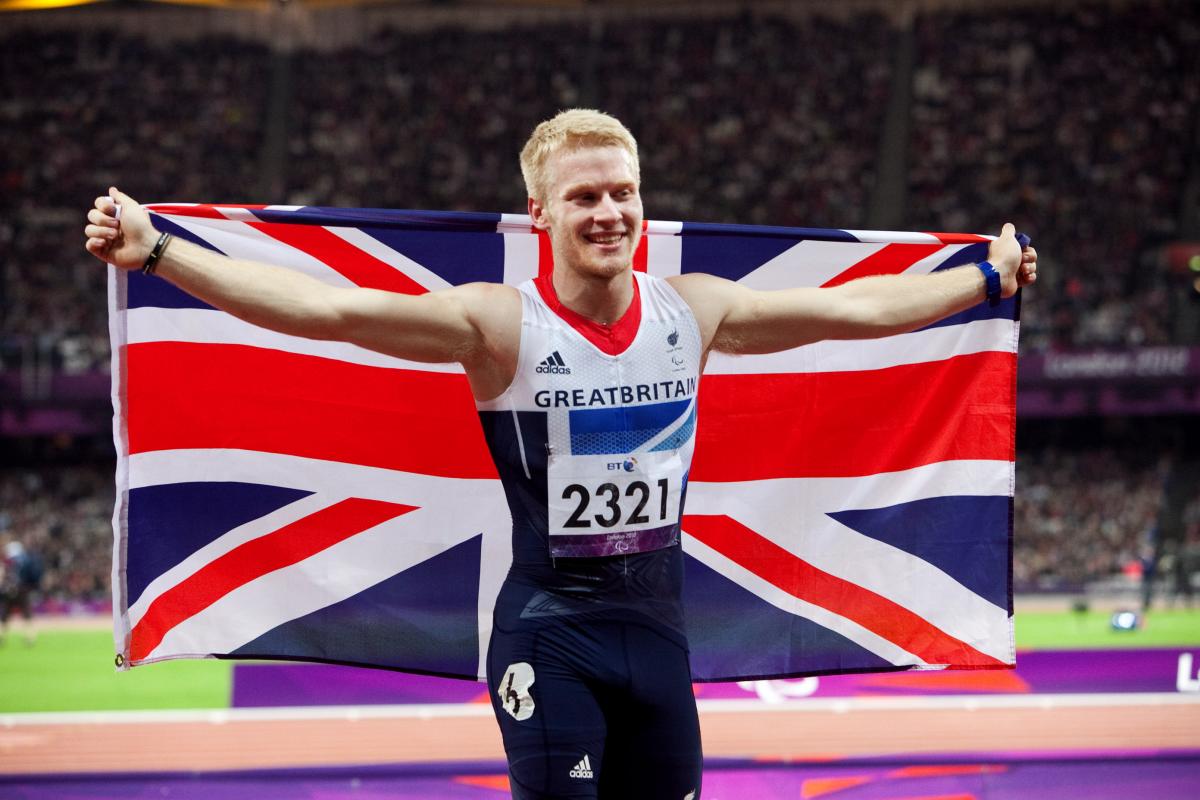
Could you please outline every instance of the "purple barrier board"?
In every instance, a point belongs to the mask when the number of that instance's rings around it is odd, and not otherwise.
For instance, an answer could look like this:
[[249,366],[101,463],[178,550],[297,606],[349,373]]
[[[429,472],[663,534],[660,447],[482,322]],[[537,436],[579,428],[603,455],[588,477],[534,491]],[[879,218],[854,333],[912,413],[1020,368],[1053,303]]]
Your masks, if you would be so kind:
[[[1200,692],[1200,650],[1164,648],[1159,649],[1044,651],[1019,653],[1016,670],[999,670],[879,673],[782,680],[697,684],[694,691],[699,699],[747,699],[756,697],[773,702],[810,697],[846,697],[979,694]],[[234,665],[232,706],[243,707],[489,702],[485,684],[369,669],[315,664],[275,663],[239,663]]]
[[483,683],[403,673],[384,670],[320,664],[288,663],[252,663],[235,663],[231,706],[236,707],[267,707],[344,705],[414,704],[488,702],[487,686]]
[[1200,691],[1200,684],[1195,679],[1195,665],[1200,665],[1200,651],[1172,648],[1141,650],[1094,650],[1019,652],[1016,670],[999,670],[873,673],[780,681],[764,681],[698,685],[697,697],[709,699],[746,698],[750,692],[770,702],[802,697],[849,697],[915,695],[1094,693],[1123,693]]

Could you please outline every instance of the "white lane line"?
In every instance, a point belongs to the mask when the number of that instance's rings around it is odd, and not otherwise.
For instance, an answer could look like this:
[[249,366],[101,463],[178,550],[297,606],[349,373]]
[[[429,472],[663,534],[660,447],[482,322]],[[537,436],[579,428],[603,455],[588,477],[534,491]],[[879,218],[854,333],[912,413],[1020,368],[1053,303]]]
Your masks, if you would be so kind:
[[256,721],[327,720],[401,719],[406,718],[424,719],[492,716],[491,705],[483,703],[447,703],[357,706],[331,706],[189,710],[106,711],[85,712],[35,712],[0,715],[0,727],[13,727],[27,725],[88,725],[174,723],[199,723],[221,724]]
[[[491,705],[484,703],[445,703],[359,706],[334,706],[141,711],[49,712],[16,713],[0,715],[0,728],[54,724],[93,725],[163,723],[197,723],[222,724],[253,721],[403,719],[430,719],[492,716]],[[758,698],[698,700],[700,713],[789,712],[838,712],[916,710],[1058,709],[1062,708],[1200,705],[1200,694],[1160,693],[1094,694],[1046,694],[994,696],[966,695],[923,697],[811,698],[771,704]]]
[[1049,710],[1063,708],[1200,705],[1200,694],[1163,693],[1131,693],[987,695],[955,695],[920,697],[873,697],[809,698],[780,702],[768,702],[756,698],[698,701],[700,712],[716,713],[772,711],[835,712],[912,710],[959,710],[1016,709]]

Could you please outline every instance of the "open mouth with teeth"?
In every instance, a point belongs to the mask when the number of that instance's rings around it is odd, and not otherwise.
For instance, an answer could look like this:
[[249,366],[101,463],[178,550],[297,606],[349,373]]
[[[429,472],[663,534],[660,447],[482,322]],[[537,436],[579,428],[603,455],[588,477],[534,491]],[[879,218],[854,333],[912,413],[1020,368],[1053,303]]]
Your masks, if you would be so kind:
[[604,233],[598,233],[588,234],[585,236],[586,240],[593,244],[601,246],[613,246],[619,244],[625,237],[624,232],[606,232]]

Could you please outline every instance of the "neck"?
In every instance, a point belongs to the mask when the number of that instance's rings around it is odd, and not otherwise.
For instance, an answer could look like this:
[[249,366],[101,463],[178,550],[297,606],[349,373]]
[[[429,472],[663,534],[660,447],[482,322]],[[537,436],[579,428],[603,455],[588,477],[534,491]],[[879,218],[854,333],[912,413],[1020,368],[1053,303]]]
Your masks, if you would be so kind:
[[611,325],[620,320],[629,308],[634,296],[632,270],[624,270],[614,275],[605,277],[583,275],[564,269],[555,269],[552,275],[553,288],[563,306],[588,319],[603,325]]

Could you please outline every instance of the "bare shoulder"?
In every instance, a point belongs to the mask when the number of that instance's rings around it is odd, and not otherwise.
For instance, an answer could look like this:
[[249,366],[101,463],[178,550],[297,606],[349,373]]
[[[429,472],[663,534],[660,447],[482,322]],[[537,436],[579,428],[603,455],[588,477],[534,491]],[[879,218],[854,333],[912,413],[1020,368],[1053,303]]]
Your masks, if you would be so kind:
[[454,294],[462,304],[472,324],[488,337],[502,335],[507,332],[518,335],[521,321],[521,302],[519,290],[506,284],[477,282],[462,285],[446,291]]
[[668,282],[692,308],[694,312],[719,308],[723,309],[736,302],[739,295],[745,291],[744,287],[727,279],[704,273],[690,273],[666,278]]
[[465,369],[475,398],[484,400],[496,397],[509,386],[515,373],[519,354],[521,331],[522,305],[519,291],[512,286],[492,283],[471,283],[453,289],[459,296],[470,324],[477,333],[477,347],[460,359]]
[[495,304],[512,304],[520,307],[520,292],[514,287],[503,283],[483,282],[470,282],[443,291],[455,294],[474,307]]
[[690,294],[706,295],[710,293],[720,293],[738,285],[733,282],[707,273],[694,272],[670,276],[665,278],[680,295],[685,297]]
[[688,305],[696,319],[706,348],[711,345],[723,321],[745,292],[745,288],[732,281],[704,273],[689,273],[667,278],[668,282]]

